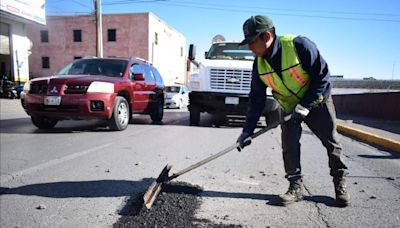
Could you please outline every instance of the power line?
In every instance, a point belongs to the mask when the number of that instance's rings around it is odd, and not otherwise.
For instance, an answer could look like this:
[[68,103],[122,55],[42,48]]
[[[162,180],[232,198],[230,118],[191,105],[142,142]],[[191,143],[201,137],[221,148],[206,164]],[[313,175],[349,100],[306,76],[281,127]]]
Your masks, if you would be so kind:
[[[313,15],[301,14],[281,13],[269,12],[267,13],[273,15],[286,16],[303,17],[316,18],[331,19],[344,20],[365,21],[373,21],[392,22],[400,22],[400,19],[391,19],[371,18],[367,18],[347,17],[331,16]],[[230,9],[224,8],[210,7],[198,5],[183,4],[168,2],[169,3],[163,2],[160,2],[155,4],[158,4],[176,6],[187,8],[191,8],[206,9],[220,11],[241,12],[241,13],[245,12],[252,13],[265,13],[267,12],[262,12],[258,11],[258,12],[240,9]]]
[[170,1],[168,0],[120,0],[122,1],[117,1],[105,3],[102,3],[102,5],[121,5],[125,4],[140,3],[153,3],[157,2]]
[[81,12],[65,11],[48,11],[48,15],[51,16],[66,15],[92,15],[92,13],[86,12]]
[[85,4],[82,4],[82,3],[75,0],[70,0],[73,2],[79,5],[83,6],[92,10],[92,7]]
[[[81,15],[90,14],[93,12],[81,11],[67,11],[53,5],[54,3],[58,3],[63,1],[65,0],[60,0],[55,2],[51,1],[47,1],[46,4],[46,10],[47,14],[53,15],[56,14],[63,14],[65,15],[72,14]],[[77,4],[86,8],[88,8],[92,11],[93,11],[92,7],[82,3],[75,0],[70,0],[70,2]]]
[[[176,6],[186,8],[194,8],[207,10],[226,11],[232,12],[251,13],[266,13],[259,10],[293,12],[316,13],[323,13],[344,15],[363,16],[375,16],[396,17],[400,16],[400,14],[372,13],[350,12],[339,11],[313,10],[286,9],[280,8],[251,7],[247,6],[233,5],[220,4],[191,2],[185,1],[151,0],[120,0],[104,3],[102,5],[118,5],[123,4],[146,3],[153,3],[171,6]],[[274,15],[287,16],[302,17],[317,18],[330,19],[343,20],[366,21],[396,22],[400,22],[400,19],[386,18],[369,18],[338,16],[321,15],[303,14],[290,13],[272,12],[267,13]]]
[[[226,8],[227,7],[243,9],[254,9],[258,10],[263,9],[268,10],[285,11],[298,12],[315,13],[319,13],[340,14],[360,15],[371,16],[393,16],[397,17],[400,16],[400,14],[377,13],[367,12],[366,13],[362,12],[337,11],[317,10],[310,10],[298,9],[278,8],[269,8],[257,6],[258,7],[253,7],[238,5],[232,5],[207,3],[206,5],[209,6],[213,6],[222,7]],[[189,4],[196,5],[200,5],[202,6],[206,4],[202,3],[195,2],[191,1],[179,1],[173,0],[174,3],[179,3],[186,4],[191,5]]]

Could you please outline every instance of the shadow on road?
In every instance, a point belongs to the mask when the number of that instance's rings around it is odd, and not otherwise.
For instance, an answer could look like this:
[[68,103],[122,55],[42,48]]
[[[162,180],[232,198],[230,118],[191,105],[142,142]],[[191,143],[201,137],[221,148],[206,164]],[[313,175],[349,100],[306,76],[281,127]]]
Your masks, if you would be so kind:
[[107,197],[122,197],[132,195],[133,192],[144,192],[154,179],[146,178],[139,181],[119,180],[107,180],[85,181],[71,181],[35,184],[28,185],[12,188],[0,187],[0,195],[15,195],[38,196],[53,198],[84,198]]
[[[0,187],[0,195],[13,195],[36,196],[55,198],[85,198],[108,197],[120,197],[131,196],[136,193],[141,193],[145,192],[150,184],[155,180],[151,178],[145,178],[139,181],[119,180],[107,180],[85,181],[68,181],[48,183],[33,184],[12,188]],[[267,205],[276,206],[282,206],[278,195],[253,193],[208,191],[206,190],[199,194],[195,191],[189,192],[185,191],[185,194],[191,194],[198,195],[202,197],[220,198],[241,199],[265,200]],[[335,206],[335,201],[333,198],[325,196],[305,196],[304,200],[316,203],[321,203],[327,206]],[[166,188],[162,190],[167,193],[176,193],[181,194],[182,190],[176,187],[172,188]]]
[[[30,118],[26,117],[27,118],[4,119],[0,120],[0,130],[2,134],[15,134],[13,133],[22,134],[30,134],[34,133],[37,134],[44,133],[42,134],[51,133],[70,133],[93,132],[111,132],[107,126],[107,122],[104,120],[85,120],[81,121],[77,120],[69,120],[59,121],[55,127],[55,128],[47,130],[40,130],[33,125]],[[189,126],[189,113],[180,111],[169,111],[164,113],[164,117],[162,123],[155,123],[146,115],[134,115],[130,122],[129,126],[136,125],[166,125],[185,126]],[[235,127],[242,127],[242,123],[231,122],[227,121],[223,122],[218,122],[213,115],[207,114],[202,114],[202,120],[199,127],[226,127],[230,128]]]
[[[400,154],[395,152],[388,151],[389,154],[387,155],[371,155],[367,154],[363,155],[358,155],[359,157],[373,159],[400,159]],[[381,150],[383,150],[382,148]]]
[[317,195],[313,195],[311,196],[304,196],[304,200],[316,203],[326,204],[324,205],[331,207],[335,207],[337,206],[334,198],[326,196]]

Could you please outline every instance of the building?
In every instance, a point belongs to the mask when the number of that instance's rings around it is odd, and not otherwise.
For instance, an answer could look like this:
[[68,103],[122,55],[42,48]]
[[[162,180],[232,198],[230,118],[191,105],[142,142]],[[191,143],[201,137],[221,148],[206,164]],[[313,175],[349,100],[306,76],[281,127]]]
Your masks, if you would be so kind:
[[31,43],[27,37],[26,26],[33,25],[31,26],[45,25],[45,0],[1,0],[0,9],[0,77],[15,82],[26,82],[29,78],[29,61],[28,57],[30,54]]
[[[184,83],[186,76],[186,38],[152,13],[133,13],[129,14],[102,14],[103,46],[103,57],[137,57],[142,58],[150,62],[159,70],[163,77],[166,84],[176,83]],[[75,59],[81,58],[87,56],[96,56],[96,20],[94,15],[88,15],[84,16],[49,16],[46,18],[47,26],[33,25],[27,27],[28,35],[33,44],[32,49],[32,55],[28,58],[31,64],[30,69],[30,73],[32,77],[46,76],[52,75],[57,72],[64,66]]]

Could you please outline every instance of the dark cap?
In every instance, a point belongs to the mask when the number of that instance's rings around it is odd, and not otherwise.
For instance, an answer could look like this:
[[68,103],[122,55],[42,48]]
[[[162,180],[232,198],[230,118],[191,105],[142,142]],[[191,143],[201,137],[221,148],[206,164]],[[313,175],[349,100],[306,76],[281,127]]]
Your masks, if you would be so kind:
[[273,23],[271,19],[265,16],[260,15],[254,16],[253,16],[246,20],[243,25],[243,31],[245,39],[238,45],[245,45],[256,38],[256,37],[262,33],[271,29],[274,27]]

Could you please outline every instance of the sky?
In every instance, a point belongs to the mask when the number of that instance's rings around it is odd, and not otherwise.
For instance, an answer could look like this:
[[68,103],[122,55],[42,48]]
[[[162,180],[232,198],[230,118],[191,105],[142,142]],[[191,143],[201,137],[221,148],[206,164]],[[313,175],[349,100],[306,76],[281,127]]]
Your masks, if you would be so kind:
[[[159,0],[101,0],[103,14],[134,13],[151,12],[186,37],[187,45],[196,44],[197,58],[201,60],[208,49],[214,36],[220,33],[227,40],[241,41],[243,37],[242,25],[247,18],[256,15],[265,15],[272,19],[278,35],[290,34],[306,36],[316,44],[322,56],[327,62],[332,75],[342,75],[348,79],[360,79],[370,77],[378,79],[389,79],[400,80],[400,0],[394,0],[289,0]],[[93,0],[46,0],[46,15],[76,15],[89,14],[94,13]]]

